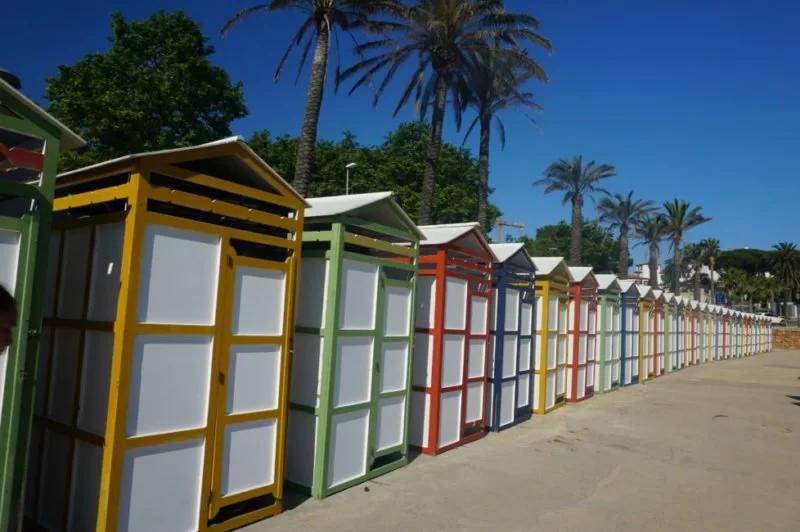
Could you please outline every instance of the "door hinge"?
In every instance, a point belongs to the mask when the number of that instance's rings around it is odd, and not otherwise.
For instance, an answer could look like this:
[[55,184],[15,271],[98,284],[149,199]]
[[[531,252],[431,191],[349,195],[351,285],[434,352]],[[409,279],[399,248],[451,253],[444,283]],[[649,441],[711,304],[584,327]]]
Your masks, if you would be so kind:
[[218,381],[220,385],[224,385],[225,383],[225,373],[221,371],[219,371],[218,374]]

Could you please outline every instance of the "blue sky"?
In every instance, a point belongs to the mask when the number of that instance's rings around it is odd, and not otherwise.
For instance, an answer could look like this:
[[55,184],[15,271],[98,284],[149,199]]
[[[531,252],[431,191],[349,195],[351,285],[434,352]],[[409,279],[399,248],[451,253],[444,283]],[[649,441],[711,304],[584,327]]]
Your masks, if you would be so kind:
[[[800,140],[800,41],[796,29],[800,5],[794,1],[695,0],[648,1],[632,0],[506,0],[507,8],[535,14],[542,22],[541,32],[554,42],[554,55],[537,54],[551,78],[551,84],[531,86],[546,112],[538,118],[543,131],[537,134],[524,117],[508,113],[504,118],[508,139],[504,152],[496,141],[492,151],[491,180],[497,191],[491,198],[511,220],[523,223],[532,235],[538,226],[566,219],[569,213],[556,196],[545,197],[530,185],[551,161],[574,154],[616,165],[619,176],[607,184],[614,193],[635,190],[636,195],[660,202],[677,197],[700,205],[713,221],[690,232],[689,241],[718,236],[724,249],[741,247],[766,248],[781,240],[800,241],[798,215]],[[127,2],[120,0],[69,2],[43,0],[34,3],[12,2],[3,9],[3,41],[21,45],[0,47],[0,66],[21,76],[26,94],[42,102],[45,77],[55,74],[57,65],[75,62],[88,52],[106,50],[110,11],[120,10],[129,18],[144,18],[156,9],[183,9],[201,23],[217,50],[211,61],[227,69],[233,80],[243,82],[250,116],[232,125],[235,133],[246,136],[258,129],[297,135],[305,99],[307,72],[293,85],[295,61],[289,63],[284,80],[275,85],[272,79],[275,67],[301,16],[292,14],[258,16],[243,23],[224,39],[217,36],[220,26],[233,12],[256,2],[240,0],[221,2],[174,0]],[[375,109],[367,91],[351,96],[326,91],[319,133],[322,138],[339,138],[344,129],[352,130],[363,144],[376,144],[401,121],[413,118],[410,108],[393,120],[391,113],[401,86],[395,83]],[[448,121],[445,139],[460,144],[462,137]],[[643,259],[642,248],[634,249],[635,260]],[[466,144],[476,150],[477,136]],[[351,62],[348,54],[341,60],[345,66]]]

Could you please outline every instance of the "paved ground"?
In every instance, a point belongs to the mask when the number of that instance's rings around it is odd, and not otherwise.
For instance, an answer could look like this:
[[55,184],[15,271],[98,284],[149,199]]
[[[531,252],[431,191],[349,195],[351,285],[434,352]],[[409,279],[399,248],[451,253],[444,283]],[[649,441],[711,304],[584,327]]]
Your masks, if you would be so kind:
[[600,396],[580,405],[573,405],[437,457],[418,456],[409,466],[371,482],[342,493],[321,501],[307,500],[282,515],[246,528],[247,532],[270,531],[371,531],[515,530],[590,531],[631,530],[732,531],[800,530],[800,351],[781,351],[752,358],[708,364],[663,377],[647,384]]

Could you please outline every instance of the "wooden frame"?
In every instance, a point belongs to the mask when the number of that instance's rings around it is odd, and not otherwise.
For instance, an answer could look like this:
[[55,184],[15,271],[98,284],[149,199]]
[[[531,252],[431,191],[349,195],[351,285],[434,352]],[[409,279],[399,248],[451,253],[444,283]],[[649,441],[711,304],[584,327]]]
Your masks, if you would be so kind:
[[631,280],[620,280],[621,292],[621,308],[622,324],[621,331],[623,340],[621,346],[621,372],[620,387],[638,384],[641,376],[640,361],[640,292],[637,285]]
[[653,306],[653,332],[654,352],[653,361],[654,371],[652,377],[656,378],[665,374],[666,357],[665,332],[666,323],[665,314],[666,299],[662,290],[653,290],[654,301]]
[[639,290],[640,322],[639,348],[640,376],[640,383],[649,380],[654,377],[655,353],[655,336],[654,332],[655,314],[654,308],[655,304],[655,300],[652,289],[636,285]]
[[590,267],[570,267],[570,272],[574,280],[570,285],[570,306],[568,331],[570,335],[568,351],[567,390],[567,401],[575,403],[591,398],[594,394],[595,386],[595,367],[597,355],[598,282]]
[[[50,485],[48,468],[55,466],[45,457],[49,434],[68,436],[65,486],[56,518],[64,529],[73,526],[73,505],[84,500],[83,526],[112,531],[127,517],[120,509],[129,503],[122,498],[128,453],[150,452],[200,441],[198,493],[196,518],[189,515],[197,530],[231,530],[282,511],[289,368],[293,343],[295,289],[305,201],[247,147],[241,139],[233,138],[200,146],[131,156],[67,174],[57,188],[56,226],[62,241],[74,231],[88,232],[89,243],[80,319],[66,320],[60,312],[59,291],[55,291],[46,324],[52,341],[42,360],[47,371],[42,382],[43,408],[35,420],[40,439],[29,482],[29,517],[36,523],[42,507],[56,502],[40,494]],[[207,391],[207,404],[197,427],[131,434],[130,395],[134,380],[136,342],[151,335],[180,342],[189,337],[210,337],[208,380],[196,384]],[[140,291],[149,281],[142,277],[146,234],[157,227],[217,242],[218,256],[210,265],[216,272],[211,323],[194,325],[138,318]],[[272,483],[225,495],[220,484],[224,471],[220,470],[226,447],[226,424],[264,424],[274,427]],[[238,374],[229,364],[229,348],[238,344],[276,349],[275,406],[242,414],[235,413],[227,389]],[[279,333],[238,333],[233,324],[237,289],[233,278],[242,267],[279,278],[283,296],[271,302],[283,306],[276,318]],[[119,292],[105,322],[88,318],[90,286],[95,266],[92,255],[100,229],[113,223],[120,227]],[[88,386],[83,370],[91,331],[112,334],[107,376],[93,376],[101,382],[107,377],[108,403],[99,435],[81,428],[77,418],[84,386]],[[79,344],[70,422],[65,424],[56,419],[50,406],[62,393],[52,378],[57,335],[66,328],[77,332]],[[80,445],[99,447],[100,456],[96,512],[91,512],[91,494],[72,490],[75,475],[87,470],[75,464]],[[221,157],[247,166],[254,186],[241,184],[243,166],[233,174],[211,163]],[[62,266],[69,249],[59,244],[50,283],[63,291]],[[185,169],[203,166],[215,175]],[[108,176],[125,184],[106,185]],[[248,500],[258,502],[243,508],[237,505]],[[185,507],[175,507],[165,512],[187,511]],[[268,219],[258,215],[280,212]]]
[[598,321],[599,325],[598,334],[599,340],[597,361],[596,366],[595,393],[604,393],[619,389],[621,373],[621,319],[620,298],[621,288],[615,276],[611,274],[597,274],[596,278],[598,283]]

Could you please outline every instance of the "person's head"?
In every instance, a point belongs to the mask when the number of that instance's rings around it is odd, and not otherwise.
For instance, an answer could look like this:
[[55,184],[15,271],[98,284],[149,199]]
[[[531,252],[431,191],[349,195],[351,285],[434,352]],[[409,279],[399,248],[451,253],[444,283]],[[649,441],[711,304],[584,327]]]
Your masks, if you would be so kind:
[[16,326],[17,318],[16,303],[12,295],[0,284],[0,352],[4,352],[7,347],[11,345],[12,339],[12,329]]

